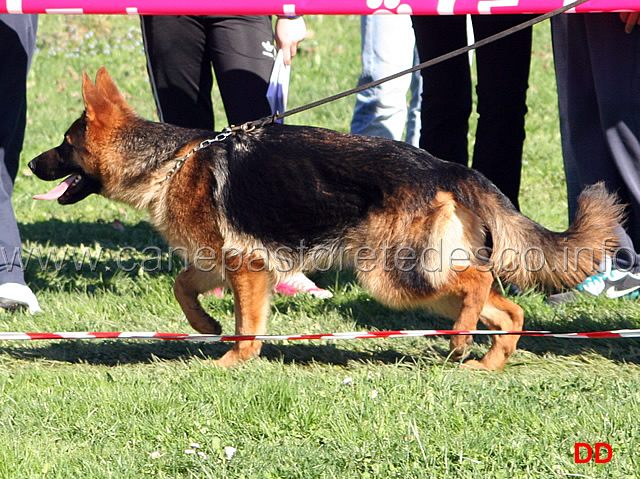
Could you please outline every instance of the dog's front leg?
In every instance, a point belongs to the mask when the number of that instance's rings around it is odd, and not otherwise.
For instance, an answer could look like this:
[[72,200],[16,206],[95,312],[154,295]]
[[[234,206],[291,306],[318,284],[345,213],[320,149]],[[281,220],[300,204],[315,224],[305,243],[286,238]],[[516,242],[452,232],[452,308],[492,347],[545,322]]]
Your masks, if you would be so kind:
[[[233,272],[228,272],[228,281],[234,293],[236,328],[235,335],[266,335],[272,285],[271,275],[266,271],[262,260],[251,258],[249,262],[243,264]],[[263,341],[253,340],[251,341],[238,341],[233,346],[224,356],[215,362],[219,366],[228,367],[259,355]]]
[[174,293],[176,298],[189,322],[194,329],[200,333],[205,334],[221,334],[222,330],[220,323],[205,312],[198,298],[199,294],[203,293],[223,284],[221,278],[211,272],[202,270],[192,264],[179,274],[176,278],[174,285]]

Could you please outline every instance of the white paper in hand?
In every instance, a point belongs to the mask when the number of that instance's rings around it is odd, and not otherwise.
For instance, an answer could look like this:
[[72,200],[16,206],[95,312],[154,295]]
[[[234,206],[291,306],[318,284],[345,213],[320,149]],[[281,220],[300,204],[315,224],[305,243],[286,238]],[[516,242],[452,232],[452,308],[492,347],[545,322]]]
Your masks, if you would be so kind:
[[[272,71],[266,96],[271,108],[273,115],[277,112],[283,113],[286,109],[290,76],[290,65],[285,65],[283,58],[283,51],[279,50],[275,60],[274,66]],[[283,119],[279,119],[277,123],[283,123]]]

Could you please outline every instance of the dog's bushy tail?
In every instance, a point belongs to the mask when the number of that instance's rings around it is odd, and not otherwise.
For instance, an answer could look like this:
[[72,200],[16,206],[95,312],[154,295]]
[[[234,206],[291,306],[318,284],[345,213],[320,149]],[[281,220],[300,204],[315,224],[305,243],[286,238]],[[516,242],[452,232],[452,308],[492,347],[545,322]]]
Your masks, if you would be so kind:
[[490,194],[480,214],[491,235],[493,245],[490,260],[496,276],[507,282],[511,282],[522,288],[538,287],[548,291],[574,287],[596,271],[606,253],[614,251],[618,246],[614,230],[621,225],[624,215],[624,206],[618,202],[617,196],[608,192],[601,182],[584,189],[578,199],[578,209],[575,219],[565,232],[552,232],[516,211],[500,193]]

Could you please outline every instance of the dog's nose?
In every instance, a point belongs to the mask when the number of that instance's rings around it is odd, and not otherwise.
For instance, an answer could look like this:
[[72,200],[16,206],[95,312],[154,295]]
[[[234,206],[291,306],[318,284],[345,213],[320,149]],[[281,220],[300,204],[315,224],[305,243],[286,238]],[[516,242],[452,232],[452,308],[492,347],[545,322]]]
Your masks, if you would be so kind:
[[36,164],[36,160],[34,159],[28,163],[28,167],[33,171],[35,172]]

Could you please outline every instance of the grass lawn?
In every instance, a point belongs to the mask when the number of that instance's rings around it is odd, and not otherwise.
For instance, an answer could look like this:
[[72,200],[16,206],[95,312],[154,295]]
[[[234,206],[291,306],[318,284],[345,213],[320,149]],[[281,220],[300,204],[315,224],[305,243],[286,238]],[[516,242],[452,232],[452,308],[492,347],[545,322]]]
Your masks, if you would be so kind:
[[[132,341],[0,342],[0,479],[185,478],[557,478],[639,478],[640,343],[636,340],[570,340],[523,338],[504,371],[491,373],[467,371],[447,359],[448,340],[441,338],[266,343],[262,357],[230,370],[218,370],[205,361],[220,356],[228,346],[202,343]],[[65,130],[82,111],[80,80],[83,69],[92,76],[104,64],[136,110],[144,117],[155,118],[137,17],[41,15],[37,53],[29,79],[28,129],[14,199],[23,239],[28,278],[45,311],[40,315],[0,314],[1,331],[141,331],[192,332],[173,297],[171,285],[178,269],[168,267],[170,256],[149,257],[150,246],[166,252],[166,246],[148,224],[146,213],[93,196],[73,207],[34,201],[30,197],[51,187],[31,175],[25,164],[35,155],[60,143]],[[566,198],[559,139],[549,24],[536,26],[520,205],[525,213],[553,230],[566,227]],[[307,297],[274,298],[269,333],[282,334],[368,330],[448,328],[450,323],[422,312],[395,312],[376,304],[346,272],[315,275],[316,282],[336,295],[328,302]],[[359,17],[308,16],[307,23],[313,35],[303,45],[293,67],[290,108],[354,87],[359,71]],[[526,329],[585,331],[640,327],[640,302],[584,300],[556,311],[546,306],[542,294],[529,292],[515,299],[526,311]],[[348,131],[354,97],[288,118],[288,122]],[[574,464],[574,443],[610,443],[613,459],[606,464]],[[206,298],[206,305],[228,333],[233,331],[233,300],[229,294],[224,299]],[[483,355],[488,341],[479,338],[472,352]],[[217,126],[227,125],[218,99]],[[159,261],[161,272],[139,266]]]

